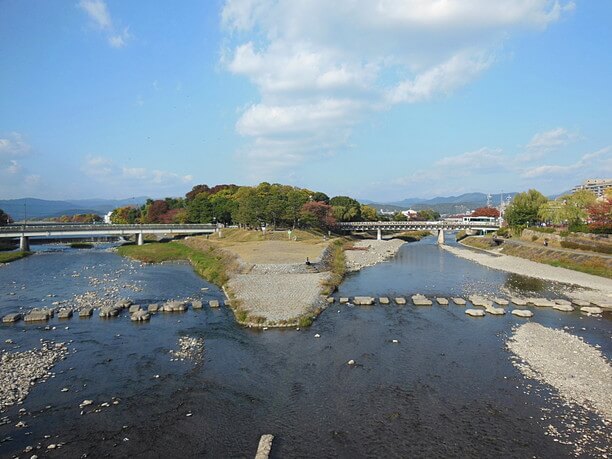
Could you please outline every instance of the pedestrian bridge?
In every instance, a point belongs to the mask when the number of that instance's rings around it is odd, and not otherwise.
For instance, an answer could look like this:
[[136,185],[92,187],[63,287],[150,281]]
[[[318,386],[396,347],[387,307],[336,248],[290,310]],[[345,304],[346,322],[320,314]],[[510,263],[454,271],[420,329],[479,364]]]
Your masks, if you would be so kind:
[[438,243],[444,243],[444,231],[471,230],[485,232],[494,231],[500,228],[499,223],[485,222],[474,222],[428,221],[388,221],[380,221],[378,222],[343,222],[337,223],[336,228],[340,231],[377,231],[377,240],[381,240],[383,231],[399,232],[404,231],[437,231],[438,235]]
[[0,238],[20,238],[20,249],[25,251],[29,250],[29,237],[59,238],[70,236],[129,236],[136,235],[138,245],[142,245],[144,241],[144,234],[184,235],[189,234],[210,234],[219,230],[219,225],[213,224],[91,224],[87,225],[75,224],[50,224],[46,225],[16,225],[0,226]]

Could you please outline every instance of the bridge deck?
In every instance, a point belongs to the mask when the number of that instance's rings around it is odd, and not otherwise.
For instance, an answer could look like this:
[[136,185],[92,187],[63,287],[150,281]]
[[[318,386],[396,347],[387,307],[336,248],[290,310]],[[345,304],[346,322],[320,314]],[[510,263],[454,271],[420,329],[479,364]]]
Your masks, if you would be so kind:
[[211,224],[151,224],[135,225],[94,224],[90,225],[16,225],[0,226],[0,238],[15,238],[23,236],[30,237],[52,237],[75,236],[115,235],[119,236],[145,233],[150,234],[195,234],[212,233],[217,230],[217,225]]

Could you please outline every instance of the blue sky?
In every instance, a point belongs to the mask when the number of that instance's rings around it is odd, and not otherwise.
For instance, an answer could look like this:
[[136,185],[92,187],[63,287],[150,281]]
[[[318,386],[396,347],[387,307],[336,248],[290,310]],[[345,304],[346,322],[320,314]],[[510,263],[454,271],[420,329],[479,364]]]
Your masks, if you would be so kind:
[[281,182],[337,194],[384,201],[472,192],[519,191],[534,187],[546,193],[562,192],[587,178],[612,176],[612,2],[605,0],[582,1],[512,0],[405,0],[355,1],[227,0],[170,2],[119,0],[34,1],[2,0],[0,10],[0,198],[32,197],[63,199],[182,195],[196,184]]

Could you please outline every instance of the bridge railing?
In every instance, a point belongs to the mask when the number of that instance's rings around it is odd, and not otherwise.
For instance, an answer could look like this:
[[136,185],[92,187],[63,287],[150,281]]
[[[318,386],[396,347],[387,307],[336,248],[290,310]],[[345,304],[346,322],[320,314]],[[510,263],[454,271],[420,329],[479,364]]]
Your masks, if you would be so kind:
[[99,232],[107,230],[109,231],[124,230],[137,230],[146,232],[148,230],[211,230],[217,228],[217,224],[72,224],[34,225],[22,225],[10,224],[12,225],[0,226],[0,233],[29,232],[68,231],[95,231]]
[[455,222],[433,221],[393,221],[387,222],[383,221],[375,222],[370,221],[368,222],[340,222],[335,225],[339,228],[348,228],[361,227],[359,228],[369,227],[374,229],[382,227],[439,227],[443,228],[450,227],[455,227],[494,228],[498,228],[500,224],[488,222]]

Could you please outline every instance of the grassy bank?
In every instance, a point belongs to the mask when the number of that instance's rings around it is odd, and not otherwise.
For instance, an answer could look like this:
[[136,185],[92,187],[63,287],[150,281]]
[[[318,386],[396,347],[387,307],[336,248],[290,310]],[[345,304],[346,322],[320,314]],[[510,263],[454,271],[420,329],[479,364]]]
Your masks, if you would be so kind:
[[461,239],[461,243],[468,246],[480,249],[488,250],[493,248],[497,246],[492,237],[480,237],[471,236]]
[[408,231],[395,235],[394,238],[403,240],[407,242],[414,242],[419,241],[425,237],[432,235],[430,231]]
[[24,258],[31,254],[31,252],[16,251],[14,252],[1,252],[0,255],[0,263],[8,263],[19,259]]

